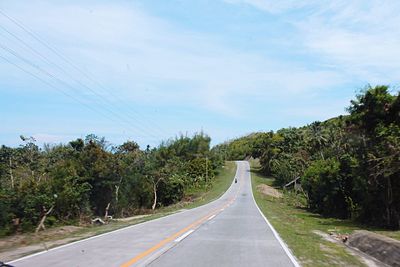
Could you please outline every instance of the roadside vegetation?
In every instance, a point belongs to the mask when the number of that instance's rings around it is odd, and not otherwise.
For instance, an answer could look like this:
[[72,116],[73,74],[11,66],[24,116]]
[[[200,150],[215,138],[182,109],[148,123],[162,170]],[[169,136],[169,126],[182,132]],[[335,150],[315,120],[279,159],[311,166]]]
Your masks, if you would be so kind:
[[[182,136],[162,143],[159,147],[142,150],[134,141],[128,141],[119,146],[112,146],[104,139],[90,134],[85,140],[79,139],[63,144],[41,148],[36,145],[34,139],[21,136],[23,143],[20,147],[14,148],[4,146],[0,147],[0,236],[41,230],[47,227],[65,225],[89,225],[95,216],[106,222],[110,217],[117,218],[131,217],[135,215],[153,213],[158,209],[174,204],[186,199],[191,203],[193,198],[200,197],[199,202],[203,203],[219,194],[212,189],[225,190],[226,182],[214,181],[223,162],[221,157],[210,149],[210,138],[201,132],[192,137]],[[202,195],[206,191],[210,192]]]
[[[334,233],[344,236],[356,229],[367,229],[399,239],[400,217],[400,95],[391,93],[390,88],[383,86],[367,87],[353,100],[348,108],[349,114],[297,128],[287,128],[276,131],[256,133],[210,148],[210,137],[200,132],[192,137],[181,136],[162,143],[159,147],[142,149],[132,140],[118,146],[111,146],[105,139],[92,135],[63,144],[39,148],[33,138],[21,136],[22,145],[14,148],[4,146],[0,147],[0,237],[37,231],[40,241],[56,240],[57,236],[40,235],[42,229],[68,225],[79,227],[75,240],[169,214],[178,210],[196,207],[217,198],[229,187],[235,172],[235,164],[224,160],[258,159],[252,175],[255,198],[261,209],[304,265],[343,265],[356,266],[363,265],[360,261],[347,253],[344,248],[323,238],[321,234]],[[94,218],[100,219],[107,224],[101,227],[89,226]],[[23,244],[38,243],[37,239],[28,234]]]
[[29,232],[0,238],[0,259],[4,261],[8,261],[19,258],[26,255],[86,238],[115,230],[132,225],[159,218],[174,213],[183,209],[189,209],[211,202],[223,194],[230,186],[236,170],[236,166],[234,162],[226,162],[224,166],[219,167],[216,171],[216,176],[210,182],[207,188],[196,188],[186,193],[184,198],[179,202],[169,206],[158,208],[153,212],[147,214],[137,215],[130,217],[114,219],[107,224],[103,225],[67,225],[49,228],[45,231],[41,231],[35,234]]
[[274,178],[267,178],[253,170],[251,174],[252,178],[252,188],[255,199],[259,207],[299,261],[302,266],[365,266],[359,259],[347,252],[344,246],[326,240],[315,231],[320,231],[325,234],[333,233],[336,234],[348,234],[355,229],[359,229],[350,221],[331,218],[325,218],[320,215],[308,212],[302,203],[306,203],[302,199],[289,193],[284,193],[280,198],[263,193],[260,189],[260,185],[267,185],[272,186],[274,182]]
[[234,161],[226,161],[225,164],[220,167],[216,170],[216,175],[214,179],[208,184],[207,188],[197,188],[193,187],[185,193],[185,197],[179,202],[173,205],[168,206],[164,208],[160,209],[160,211],[173,211],[181,209],[189,209],[197,207],[208,203],[212,201],[217,199],[225,193],[231,184],[235,175],[236,171],[236,165]]
[[[351,102],[348,108],[349,115],[341,116],[322,122],[314,122],[303,127],[281,129],[276,132],[266,132],[256,133],[222,144],[215,148],[224,158],[231,159],[259,158],[260,166],[260,173],[269,177],[274,177],[273,185],[280,187],[287,185],[287,189],[292,189],[304,203],[304,212],[309,211],[320,215],[325,218],[330,218],[351,220],[366,227],[375,227],[396,230],[400,228],[400,93],[393,94],[388,86],[367,87]],[[296,183],[288,184],[296,179]]]
[[[308,212],[306,204],[306,200],[303,196],[287,190],[274,186],[275,178],[265,176],[261,173],[258,164],[253,162],[251,170],[253,194],[257,203],[261,210],[303,266],[365,266],[364,262],[347,250],[340,240],[333,241],[337,237],[344,237],[349,235],[356,230],[367,230],[396,239],[400,240],[400,231],[394,231],[365,226],[357,223],[349,219],[343,219],[324,217],[316,213]],[[266,185],[280,192],[279,198],[261,189]]]

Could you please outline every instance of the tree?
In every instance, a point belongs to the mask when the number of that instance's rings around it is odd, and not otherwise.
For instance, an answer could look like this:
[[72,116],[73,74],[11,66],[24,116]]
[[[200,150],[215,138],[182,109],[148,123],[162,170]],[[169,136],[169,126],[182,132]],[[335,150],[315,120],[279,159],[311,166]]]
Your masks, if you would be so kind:
[[387,227],[398,229],[400,226],[400,205],[398,199],[400,199],[400,194],[396,193],[400,190],[400,126],[399,121],[400,111],[398,103],[399,96],[395,96],[390,94],[387,86],[377,86],[373,88],[368,85],[363,93],[358,95],[349,108],[351,116],[350,121],[357,126],[357,129],[363,137],[364,149],[360,153],[359,157],[362,162],[362,168],[367,171],[366,176],[368,180],[367,195],[367,201],[364,202],[363,217],[372,219],[377,223],[382,224]]
[[[128,141],[118,146],[111,146],[104,138],[92,134],[83,139],[76,139],[67,144],[53,145],[45,144],[43,148],[36,146],[34,138],[21,136],[22,145],[16,148],[0,147],[0,236],[19,231],[28,231],[45,229],[55,223],[81,222],[90,222],[91,216],[131,216],[145,209],[169,205],[181,200],[187,191],[195,185],[192,178],[197,170],[191,168],[189,163],[200,164],[202,174],[212,179],[216,168],[220,166],[221,162],[215,153],[210,153],[210,137],[201,132],[191,137],[183,136],[163,142],[159,147],[142,149],[133,141]],[[206,166],[207,173],[203,172]],[[205,157],[210,158],[205,162]]]
[[350,115],[335,117],[323,122],[316,122],[300,128],[283,128],[274,133],[254,133],[228,142],[219,146],[215,151],[220,151],[232,159],[242,159],[250,155],[260,157],[261,170],[267,175],[274,176],[276,184],[281,186],[299,176],[309,198],[308,203],[310,209],[324,215],[345,218],[350,217],[369,224],[395,229],[400,229],[400,91],[396,94],[391,94],[388,86],[368,86],[355,97],[348,109]]

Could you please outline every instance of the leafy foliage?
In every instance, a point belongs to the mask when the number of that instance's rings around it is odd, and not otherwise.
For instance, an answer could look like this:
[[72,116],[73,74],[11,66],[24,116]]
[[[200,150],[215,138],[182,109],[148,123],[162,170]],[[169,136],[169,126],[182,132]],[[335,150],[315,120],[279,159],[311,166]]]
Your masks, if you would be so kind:
[[79,221],[84,223],[92,216],[103,216],[107,213],[114,216],[129,216],[149,208],[169,205],[179,201],[185,196],[185,192],[193,187],[206,188],[215,175],[215,171],[223,161],[210,149],[210,138],[202,132],[191,137],[181,136],[163,143],[157,148],[141,150],[135,142],[128,141],[119,146],[112,147],[105,139],[90,134],[84,140],[78,139],[64,145],[46,146],[42,149],[37,146],[34,139],[20,136],[24,144],[16,148],[1,146],[0,151],[0,225],[0,236],[18,231],[30,231],[37,225],[44,214],[52,207],[52,220],[46,220],[47,223],[64,223],[70,221]]
[[264,174],[275,176],[276,185],[282,186],[300,176],[303,192],[308,198],[308,205],[310,209],[326,216],[332,216],[342,218],[353,218],[369,224],[396,229],[400,228],[400,95],[390,94],[388,86],[381,86],[373,87],[367,86],[351,103],[348,116],[341,116],[322,122],[316,122],[300,128],[287,128],[279,130],[275,133],[255,133],[220,145],[219,149],[230,159],[245,158],[250,156],[259,157]]

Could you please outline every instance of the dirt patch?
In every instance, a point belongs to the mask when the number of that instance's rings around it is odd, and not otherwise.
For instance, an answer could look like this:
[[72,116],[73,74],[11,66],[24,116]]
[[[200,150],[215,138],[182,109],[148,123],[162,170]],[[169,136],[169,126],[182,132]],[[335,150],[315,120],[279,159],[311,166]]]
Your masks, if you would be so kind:
[[277,190],[272,187],[265,184],[261,184],[257,186],[257,190],[261,193],[265,195],[271,196],[275,198],[280,198],[282,197],[282,193],[281,193]]
[[[20,234],[3,238],[0,239],[0,261],[6,262],[11,261],[36,252],[45,251],[58,246],[66,244],[100,234],[116,230],[125,227],[146,221],[149,215],[140,215],[129,218],[125,221],[112,220],[109,224],[98,226],[89,225],[84,227],[72,226],[66,226],[50,228],[36,234],[32,233]],[[165,215],[168,213],[162,213]]]
[[22,257],[33,253],[48,250],[50,249],[58,246],[67,244],[81,239],[86,238],[91,236],[91,234],[83,234],[83,235],[71,238],[66,238],[58,240],[52,241],[48,241],[25,246],[21,246],[13,249],[0,252],[0,259],[4,261],[11,261]]
[[40,232],[37,234],[31,233],[23,234],[19,234],[7,237],[1,238],[0,241],[0,251],[3,251],[9,248],[18,246],[22,246],[27,245],[38,240],[44,240],[53,239],[56,237],[60,238],[65,237],[82,229],[82,227],[74,226],[64,226],[60,227],[51,228],[45,231]]
[[5,261],[9,261],[38,251],[47,250],[53,247],[61,245],[86,237],[84,234],[79,236],[71,237],[71,235],[74,235],[80,231],[84,227],[72,226],[63,226],[48,229],[37,234],[31,233],[14,235],[0,239],[0,260]]

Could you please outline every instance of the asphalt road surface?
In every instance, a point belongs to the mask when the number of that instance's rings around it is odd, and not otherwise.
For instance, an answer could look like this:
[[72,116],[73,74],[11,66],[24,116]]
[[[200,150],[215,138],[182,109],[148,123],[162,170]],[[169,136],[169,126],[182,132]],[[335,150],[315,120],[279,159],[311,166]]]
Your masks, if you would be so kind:
[[98,236],[73,243],[13,261],[12,265],[17,267],[48,266],[66,266],[70,267],[79,266],[119,266],[123,267],[134,266],[235,266],[298,266],[297,262],[261,213],[255,203],[252,193],[249,166],[248,162],[240,161],[237,165],[236,177],[239,182],[232,184],[225,194],[217,200],[203,206]]

